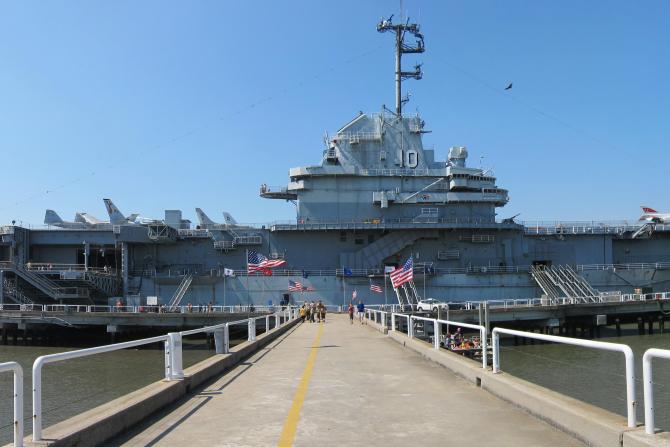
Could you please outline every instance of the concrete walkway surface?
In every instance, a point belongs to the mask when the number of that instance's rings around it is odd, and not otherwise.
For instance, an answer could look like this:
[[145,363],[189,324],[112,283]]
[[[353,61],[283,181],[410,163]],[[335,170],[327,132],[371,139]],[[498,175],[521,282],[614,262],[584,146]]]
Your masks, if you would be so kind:
[[301,446],[482,446],[564,446],[583,445],[576,440],[454,375],[454,374],[389,340],[382,334],[358,323],[351,325],[345,315],[329,315],[326,324],[301,324],[178,406],[155,417],[112,445],[135,446],[260,446],[290,445]]

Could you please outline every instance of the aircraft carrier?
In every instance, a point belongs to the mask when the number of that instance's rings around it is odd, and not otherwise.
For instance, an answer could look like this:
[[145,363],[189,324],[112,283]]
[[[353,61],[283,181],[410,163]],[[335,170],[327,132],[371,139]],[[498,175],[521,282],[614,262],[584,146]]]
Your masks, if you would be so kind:
[[[54,211],[47,210],[44,229],[11,224],[0,228],[0,297],[3,303],[162,304],[262,305],[320,299],[329,304],[347,304],[354,294],[368,303],[412,302],[424,296],[447,301],[544,297],[550,300],[565,297],[577,300],[609,294],[670,290],[670,218],[648,210],[639,222],[516,222],[514,218],[497,219],[496,210],[508,203],[508,194],[489,170],[468,166],[466,147],[451,147],[446,160],[437,160],[434,151],[423,148],[422,137],[428,130],[422,117],[403,113],[402,81],[422,78],[421,65],[405,71],[402,58],[425,51],[424,38],[418,25],[381,20],[376,29],[395,38],[395,108],[357,114],[325,139],[319,164],[290,169],[286,187],[260,186],[260,198],[285,201],[296,210],[296,220],[255,226],[239,224],[227,212],[219,224],[197,208],[198,225],[183,218],[181,210],[167,210],[161,220],[123,214],[110,200],[104,199],[110,221],[100,221],[86,213],[78,213],[72,222],[63,221]],[[411,295],[396,294],[384,274],[412,259],[415,277]],[[246,273],[250,251],[286,263],[271,270]]]

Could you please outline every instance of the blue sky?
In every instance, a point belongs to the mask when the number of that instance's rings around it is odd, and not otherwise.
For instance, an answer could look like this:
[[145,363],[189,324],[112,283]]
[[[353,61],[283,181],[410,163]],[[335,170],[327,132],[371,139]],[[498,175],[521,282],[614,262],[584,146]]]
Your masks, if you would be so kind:
[[[285,1],[279,2],[57,1],[0,2],[0,131],[1,177],[0,222],[20,221],[41,224],[45,208],[52,208],[69,220],[77,210],[106,218],[102,197],[111,197],[123,212],[161,218],[164,209],[180,209],[195,222],[194,207],[201,207],[218,221],[224,209],[243,222],[266,222],[295,216],[292,204],[258,198],[259,184],[286,185],[288,168],[319,162],[324,131],[335,131],[361,110],[373,112],[393,103],[393,43],[390,35],[378,34],[374,28],[381,15],[399,12],[397,1]],[[498,211],[501,218],[521,212],[521,219],[636,219],[641,204],[669,211],[670,152],[668,146],[670,91],[670,4],[666,1],[432,1],[404,0],[405,10],[422,25],[428,52],[414,59],[424,62],[424,79],[404,84],[413,95],[407,111],[419,110],[431,131],[423,142],[443,160],[450,146],[467,145],[471,164],[494,168],[500,186],[510,190],[510,203]],[[509,81],[515,83],[512,92],[502,91]]]

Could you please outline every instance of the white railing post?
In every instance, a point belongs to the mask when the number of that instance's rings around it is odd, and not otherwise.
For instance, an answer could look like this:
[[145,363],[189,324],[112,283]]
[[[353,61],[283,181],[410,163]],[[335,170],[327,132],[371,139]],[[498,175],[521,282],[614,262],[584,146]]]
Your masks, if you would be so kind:
[[219,328],[213,331],[213,333],[215,345],[215,350],[216,354],[225,354],[224,349],[225,351],[224,344],[224,328]]
[[253,341],[256,339],[255,328],[255,319],[251,318],[249,318],[248,323],[248,341]]
[[441,326],[437,319],[436,319],[432,321],[434,322],[434,348],[439,350],[440,346],[441,330]]
[[485,326],[481,331],[480,342],[482,349],[482,358],[483,368],[486,369],[488,365],[487,352],[488,348],[487,343],[487,330]]
[[23,435],[24,431],[23,418],[23,368],[16,362],[6,362],[4,363],[0,363],[0,372],[9,371],[13,371],[13,423],[14,427],[13,442],[15,447],[23,447]]
[[280,323],[280,317],[279,312],[278,312],[274,314],[275,318],[275,328],[279,327]]
[[180,333],[177,332],[173,333],[168,333],[168,340],[166,340],[165,345],[166,350],[169,351],[169,374],[165,379],[172,380],[182,380],[184,377],[183,371],[182,350],[182,338]]
[[653,388],[652,359],[655,357],[658,358],[670,359],[670,350],[653,348],[646,350],[643,356],[643,381],[645,426],[645,432],[651,435],[655,433],[655,414]]
[[492,371],[495,375],[500,372],[499,353],[499,334],[495,327],[492,333],[492,361],[493,365],[492,366]]
[[224,327],[223,342],[223,348],[224,354],[226,354],[230,353],[230,336],[229,325],[227,322]]
[[387,328],[386,317],[386,312],[381,312],[381,316],[382,326],[385,330]]
[[268,314],[265,318],[265,332],[268,332],[270,329],[270,317]]
[[32,401],[33,413],[32,417],[33,427],[33,442],[42,441],[42,422],[41,399],[41,393],[42,389],[41,382],[41,371],[43,363],[43,356],[36,359],[33,365],[32,374],[32,381],[33,385],[32,392]]
[[407,320],[408,322],[408,336],[411,340],[413,337],[413,324],[412,320],[413,318],[412,316],[408,316]]
[[395,315],[396,317],[395,313],[392,313],[391,316],[391,330],[394,331],[396,330],[396,326],[395,322],[396,320]]

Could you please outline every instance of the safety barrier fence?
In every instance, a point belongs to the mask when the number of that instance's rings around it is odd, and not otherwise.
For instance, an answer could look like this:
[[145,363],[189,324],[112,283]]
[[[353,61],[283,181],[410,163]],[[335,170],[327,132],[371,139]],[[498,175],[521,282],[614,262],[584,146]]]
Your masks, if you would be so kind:
[[655,415],[653,387],[652,360],[654,358],[670,359],[670,350],[651,348],[646,351],[643,356],[643,386],[644,402],[645,406],[644,410],[645,418],[645,432],[651,435],[655,433]]
[[636,403],[635,376],[633,351],[628,345],[615,343],[588,340],[559,336],[533,333],[496,327],[492,332],[493,360],[493,373],[500,373],[500,334],[505,334],[518,337],[529,338],[549,342],[571,345],[600,350],[620,352],[624,354],[625,360],[626,394],[628,427],[636,427],[636,415],[635,411]]
[[[46,364],[120,350],[149,344],[164,343],[165,361],[165,380],[183,380],[182,343],[182,337],[199,333],[214,333],[216,348],[216,353],[228,353],[230,349],[229,334],[229,328],[234,325],[248,325],[248,341],[256,341],[256,320],[265,319],[266,325],[266,330],[269,330],[270,318],[274,317],[274,328],[278,327],[296,318],[296,308],[287,308],[272,315],[250,318],[192,330],[166,334],[160,336],[102,346],[40,356],[33,362],[32,375],[33,386],[32,395],[33,417],[33,442],[42,441],[42,368]],[[15,370],[12,361],[4,364],[0,364],[0,371],[11,369],[15,371],[15,420],[22,421],[22,383],[17,384],[17,378],[21,372],[20,368]]]
[[15,447],[23,447],[23,434],[24,430],[23,423],[23,368],[16,362],[6,362],[4,363],[0,363],[0,372],[13,372],[13,419],[14,433],[13,442]]

